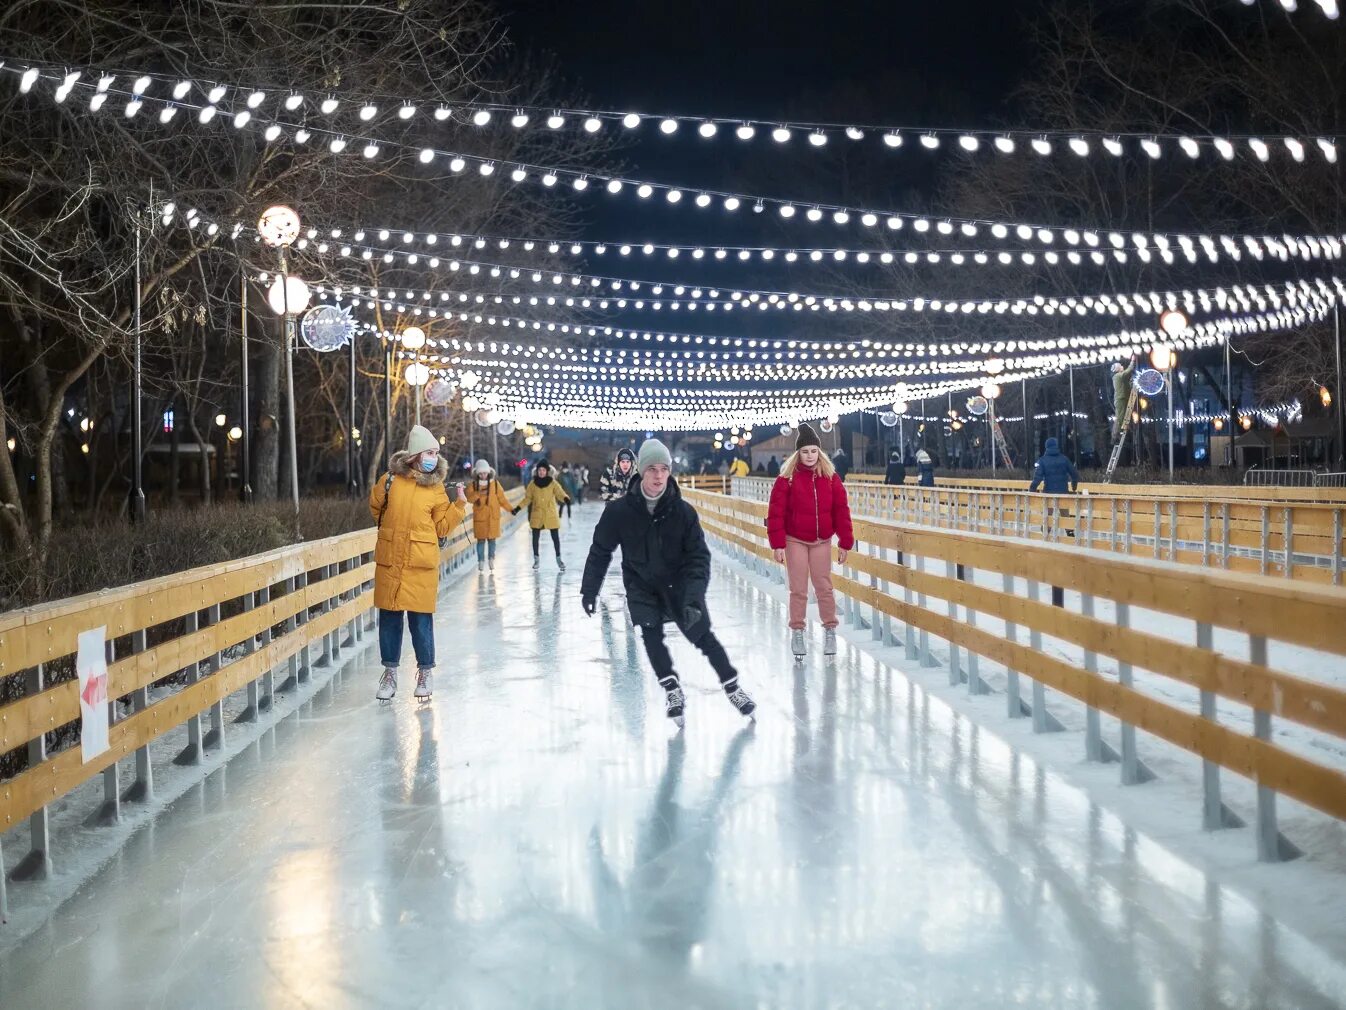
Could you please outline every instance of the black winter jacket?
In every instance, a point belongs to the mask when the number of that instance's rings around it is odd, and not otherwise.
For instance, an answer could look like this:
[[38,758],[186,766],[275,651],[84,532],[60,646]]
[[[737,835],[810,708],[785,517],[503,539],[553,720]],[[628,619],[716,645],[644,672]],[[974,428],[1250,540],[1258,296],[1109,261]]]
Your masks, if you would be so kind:
[[1037,462],[1030,485],[1030,492],[1036,492],[1040,485],[1046,494],[1066,494],[1079,484],[1079,473],[1071,460],[1061,452],[1053,439]]
[[[643,626],[674,622],[693,641],[710,625],[705,602],[712,560],[696,511],[683,497],[672,477],[652,516],[648,511],[639,480],[633,481],[625,497],[607,504],[597,526],[584,569],[581,592],[583,597],[597,597],[616,547],[622,550],[621,569],[632,623]],[[702,614],[693,626],[686,625],[684,610],[691,605]]]
[[884,483],[887,485],[901,485],[905,483],[906,471],[904,464],[899,461],[891,461],[887,464]]

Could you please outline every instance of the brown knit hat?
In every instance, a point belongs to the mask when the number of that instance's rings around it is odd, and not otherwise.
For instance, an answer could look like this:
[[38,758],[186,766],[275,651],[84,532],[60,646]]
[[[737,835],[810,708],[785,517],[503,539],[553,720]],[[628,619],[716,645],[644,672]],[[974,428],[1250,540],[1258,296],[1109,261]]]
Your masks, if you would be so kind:
[[796,438],[795,447],[796,451],[804,447],[811,446],[821,447],[820,438],[812,427],[806,423],[801,423],[798,428],[798,433]]

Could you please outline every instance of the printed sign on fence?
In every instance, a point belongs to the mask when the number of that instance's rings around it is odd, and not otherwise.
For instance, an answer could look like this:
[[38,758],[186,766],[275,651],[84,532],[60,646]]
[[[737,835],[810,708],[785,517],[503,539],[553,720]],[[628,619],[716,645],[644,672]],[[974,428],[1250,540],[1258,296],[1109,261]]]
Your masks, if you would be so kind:
[[78,638],[77,665],[81,712],[81,740],[82,760],[86,763],[109,749],[108,672],[106,662],[105,637],[106,627],[102,627],[81,633]]

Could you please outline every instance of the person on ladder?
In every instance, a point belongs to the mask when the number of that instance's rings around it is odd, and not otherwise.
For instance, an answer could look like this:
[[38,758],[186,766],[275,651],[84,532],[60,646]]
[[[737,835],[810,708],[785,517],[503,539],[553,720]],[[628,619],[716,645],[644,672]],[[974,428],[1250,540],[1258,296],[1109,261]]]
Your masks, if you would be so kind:
[[428,702],[432,692],[432,673],[435,663],[433,616],[436,606],[441,558],[440,539],[448,537],[466,516],[466,498],[462,484],[456,486],[456,500],[450,501],[445,486],[449,466],[439,453],[439,442],[428,429],[416,424],[411,430],[405,450],[393,453],[387,473],[370,488],[369,508],[378,525],[375,553],[374,605],[378,610],[379,645],[383,671],[375,696],[381,701],[390,701],[397,691],[397,672],[402,651],[404,619],[410,631],[418,669],[415,698]]
[[1112,430],[1114,443],[1120,437],[1129,406],[1132,378],[1135,371],[1137,358],[1133,355],[1125,367],[1119,362],[1114,362],[1111,368],[1114,391],[1114,399],[1115,417]]

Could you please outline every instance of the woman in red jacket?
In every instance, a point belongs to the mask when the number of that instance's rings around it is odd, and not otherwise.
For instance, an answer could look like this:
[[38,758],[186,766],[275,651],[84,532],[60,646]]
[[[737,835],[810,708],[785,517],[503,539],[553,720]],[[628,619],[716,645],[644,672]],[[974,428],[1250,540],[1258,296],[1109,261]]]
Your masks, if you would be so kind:
[[813,584],[818,609],[825,629],[824,655],[836,655],[837,610],[831,578],[831,547],[834,536],[838,544],[838,562],[844,565],[848,552],[855,547],[846,490],[831,461],[821,451],[819,437],[808,424],[800,424],[795,451],[784,464],[771,492],[767,521],[769,542],[777,561],[786,565],[789,585],[789,621],[793,654],[800,658],[806,653],[804,632],[809,582]]

